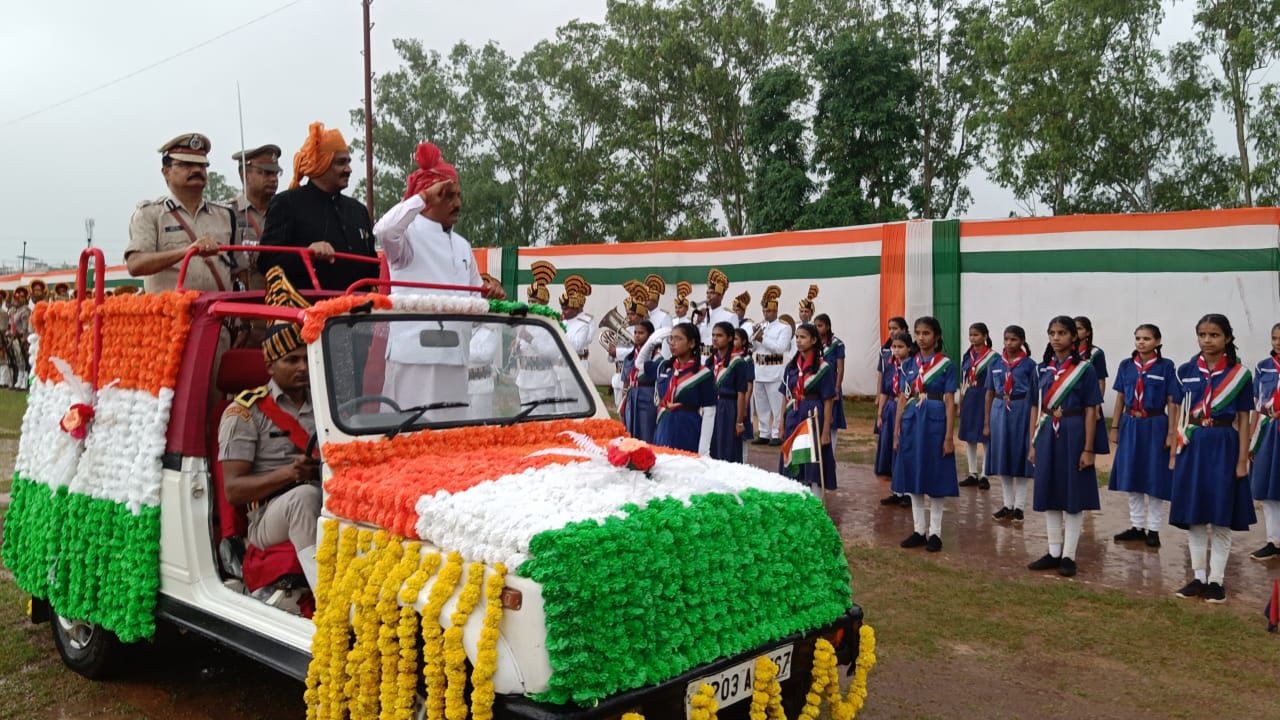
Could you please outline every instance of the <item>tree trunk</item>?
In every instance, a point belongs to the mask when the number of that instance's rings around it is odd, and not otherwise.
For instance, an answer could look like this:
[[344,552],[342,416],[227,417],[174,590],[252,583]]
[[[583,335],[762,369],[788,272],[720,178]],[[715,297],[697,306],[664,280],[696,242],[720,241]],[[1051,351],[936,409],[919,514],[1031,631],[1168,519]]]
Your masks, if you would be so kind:
[[1238,95],[1233,98],[1233,103],[1237,141],[1239,153],[1241,177],[1245,203],[1247,207],[1253,207],[1253,199],[1246,127],[1245,108],[1245,97]]

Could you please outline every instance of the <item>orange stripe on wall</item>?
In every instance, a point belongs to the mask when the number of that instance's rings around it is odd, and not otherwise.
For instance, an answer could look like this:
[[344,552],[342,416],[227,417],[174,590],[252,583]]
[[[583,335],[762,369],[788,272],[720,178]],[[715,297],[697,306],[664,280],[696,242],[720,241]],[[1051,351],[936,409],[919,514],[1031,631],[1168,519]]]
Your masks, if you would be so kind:
[[489,254],[487,248],[473,248],[473,256],[479,273],[488,273],[488,264]]
[[882,343],[887,340],[885,333],[889,318],[905,314],[905,260],[906,226],[903,222],[884,225],[882,229],[880,272],[880,330]]
[[961,221],[960,226],[960,237],[998,236],[1097,231],[1167,231],[1255,225],[1280,225],[1280,208],[1242,208],[1221,210],[1201,210],[1165,213],[1100,215],[1077,215],[980,221]]
[[626,255],[660,253],[684,253],[688,254],[765,249],[800,245],[805,246],[859,243],[880,241],[881,236],[881,225],[813,231],[784,232],[734,238],[703,240],[673,240],[611,244],[565,245],[537,248],[520,248],[520,256],[549,257],[571,255]]

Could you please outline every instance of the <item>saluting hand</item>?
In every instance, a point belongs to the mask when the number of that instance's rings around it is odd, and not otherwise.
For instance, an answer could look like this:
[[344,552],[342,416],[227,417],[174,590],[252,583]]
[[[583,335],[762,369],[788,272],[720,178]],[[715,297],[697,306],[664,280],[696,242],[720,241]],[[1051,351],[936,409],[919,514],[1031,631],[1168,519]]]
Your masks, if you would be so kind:
[[190,246],[194,247],[200,255],[206,257],[216,255],[219,251],[219,242],[211,236],[205,235],[196,239]]
[[331,244],[323,241],[311,243],[308,248],[311,253],[316,259],[326,261],[332,264],[335,259],[335,250]]
[[418,196],[421,197],[428,209],[441,203],[446,193],[453,191],[457,184],[451,180],[447,180],[438,182],[429,187],[419,191]]

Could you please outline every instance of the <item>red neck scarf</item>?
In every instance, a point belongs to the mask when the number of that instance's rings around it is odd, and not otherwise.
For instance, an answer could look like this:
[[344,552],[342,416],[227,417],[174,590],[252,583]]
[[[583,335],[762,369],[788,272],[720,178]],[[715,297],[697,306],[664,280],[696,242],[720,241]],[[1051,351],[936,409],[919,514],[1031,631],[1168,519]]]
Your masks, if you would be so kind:
[[697,365],[695,358],[683,362],[673,359],[671,363],[673,374],[662,400],[662,407],[670,409],[680,406],[674,400],[678,389],[681,383],[693,374],[686,371],[695,370]]
[[730,351],[722,354],[718,351],[713,351],[713,371],[717,378],[727,365],[734,354]]
[[935,352],[928,362],[920,365],[918,373],[913,382],[912,388],[915,395],[923,395],[925,392],[925,386],[924,379],[927,373],[931,370],[943,360],[945,356],[939,352]]
[[1200,417],[1207,418],[1211,417],[1213,392],[1212,378],[1222,374],[1227,368],[1227,360],[1224,352],[1213,368],[1209,367],[1203,354],[1197,355],[1197,368],[1204,382],[1204,390],[1202,399],[1200,403]]
[[1273,415],[1280,410],[1280,359],[1275,352],[1272,352],[1270,358],[1277,373],[1277,382],[1272,394],[1270,408],[1263,408],[1269,410],[1269,414]]
[[1015,357],[1011,358],[1005,353],[1001,353],[1007,368],[1006,376],[1003,382],[1003,393],[1006,397],[1005,403],[1008,410],[1011,406],[1011,402],[1008,398],[1012,393],[1014,386],[1014,371],[1028,355],[1020,350]]
[[1153,366],[1158,359],[1158,355],[1153,353],[1151,359],[1144,363],[1141,359],[1140,355],[1134,357],[1133,362],[1136,368],[1138,374],[1135,386],[1134,409],[1144,416],[1146,413],[1144,402],[1145,375]]
[[900,373],[901,361],[896,357],[891,357],[890,362],[893,368],[892,387],[892,393],[895,398],[895,400],[900,393]]
[[636,346],[631,353],[633,366],[628,375],[626,384],[628,388],[636,385],[640,371],[640,362],[638,356],[640,348]]
[[796,355],[797,381],[793,395],[797,402],[804,398],[806,380],[815,373],[819,364],[815,357],[816,353],[812,351]]
[[980,363],[986,356],[992,352],[991,348],[982,345],[978,350],[970,349],[966,354],[969,361],[969,368],[966,374],[966,382],[970,387],[978,385],[977,370]]

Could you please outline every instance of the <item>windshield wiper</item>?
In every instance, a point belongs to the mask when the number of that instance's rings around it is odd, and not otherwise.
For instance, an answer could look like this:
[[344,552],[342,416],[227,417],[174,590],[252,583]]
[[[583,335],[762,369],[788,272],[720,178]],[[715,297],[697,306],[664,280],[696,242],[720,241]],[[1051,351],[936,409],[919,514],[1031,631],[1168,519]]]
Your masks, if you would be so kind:
[[445,401],[404,408],[401,411],[412,413],[409,417],[392,430],[387,432],[385,437],[389,439],[393,438],[400,433],[406,430],[427,412],[433,410],[453,408],[468,407],[470,403],[455,401]]
[[538,407],[545,405],[577,402],[579,398],[559,397],[537,399],[521,403],[522,410],[517,414],[501,424],[508,425],[514,424],[526,418]]

